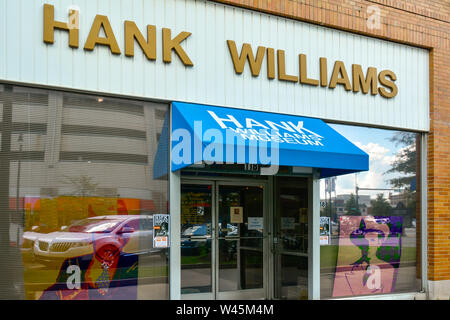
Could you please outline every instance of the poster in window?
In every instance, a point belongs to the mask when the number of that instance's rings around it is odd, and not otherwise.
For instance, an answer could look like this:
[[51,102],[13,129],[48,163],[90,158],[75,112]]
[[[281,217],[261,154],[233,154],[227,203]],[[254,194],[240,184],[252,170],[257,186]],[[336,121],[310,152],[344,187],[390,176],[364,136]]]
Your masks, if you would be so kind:
[[169,220],[170,216],[166,214],[156,214],[154,215],[153,216],[153,247],[156,248],[168,248],[169,246]]
[[255,230],[262,231],[264,227],[263,218],[264,217],[248,217],[248,230]]
[[230,223],[243,223],[243,207],[230,207]]
[[320,217],[320,245],[329,245],[330,237],[330,217]]
[[340,230],[338,256],[333,291],[333,297],[365,295],[394,292],[398,277],[402,248],[401,237],[403,225],[402,217],[398,216],[342,216],[340,219]]

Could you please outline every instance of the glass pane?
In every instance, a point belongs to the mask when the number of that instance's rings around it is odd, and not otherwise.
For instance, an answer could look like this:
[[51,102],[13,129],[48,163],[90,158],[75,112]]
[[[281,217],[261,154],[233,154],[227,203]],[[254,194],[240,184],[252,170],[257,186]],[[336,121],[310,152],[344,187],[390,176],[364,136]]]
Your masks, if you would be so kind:
[[308,258],[305,257],[286,254],[281,254],[280,257],[281,272],[277,275],[280,286],[279,291],[279,299],[296,300],[304,300],[308,299]]
[[220,292],[249,289],[263,288],[263,239],[243,239],[239,240],[219,239],[219,288]]
[[306,178],[296,178],[284,177],[275,179],[276,192],[275,199],[275,229],[274,244],[275,254],[274,258],[275,266],[275,297],[281,299],[308,299],[308,273],[307,256],[301,256],[300,254],[306,255],[308,251],[308,186]]
[[[263,288],[263,241],[264,217],[263,186],[229,186],[221,185],[219,188],[219,219],[218,223],[219,231],[219,289],[221,292],[246,289]],[[238,238],[235,240],[230,240],[233,238]]]
[[263,241],[262,237],[257,239],[241,239],[240,242],[239,252],[241,257],[241,289],[250,289],[263,288]]
[[238,290],[240,287],[240,272],[239,270],[240,264],[238,260],[239,255],[238,254],[238,240],[233,240],[219,239],[219,249],[218,253],[219,257],[219,289],[221,292]]
[[219,237],[263,237],[264,204],[263,199],[263,186],[229,186],[221,185],[219,189],[219,217],[218,221],[219,233]]
[[[9,282],[10,292],[0,292],[9,298],[43,299],[168,299],[168,250],[166,246],[168,220],[167,203],[168,184],[166,177],[155,177],[153,171],[158,145],[158,137],[163,131],[168,106],[147,106],[140,102],[11,86],[5,86],[5,91],[0,93],[0,103],[2,107],[2,152],[9,155],[2,160],[2,177],[0,185],[0,233],[10,235],[9,241],[0,243],[1,252],[0,279],[2,283]],[[160,241],[155,243],[154,231]],[[153,229],[154,223],[159,229]]]
[[279,239],[281,246],[281,250],[307,253],[308,247],[308,224],[307,189],[285,185],[286,186],[281,185],[279,191],[279,214],[280,218],[279,223],[279,229],[280,235]]
[[212,187],[209,185],[191,185],[183,184],[181,188],[181,294],[208,292],[212,292],[212,267],[211,252],[212,246],[211,241],[212,227]]
[[329,239],[321,244],[321,298],[420,291],[420,224],[420,173],[419,134],[408,132],[339,125],[331,126],[370,155],[370,171],[324,179],[321,183],[321,217],[330,220]]

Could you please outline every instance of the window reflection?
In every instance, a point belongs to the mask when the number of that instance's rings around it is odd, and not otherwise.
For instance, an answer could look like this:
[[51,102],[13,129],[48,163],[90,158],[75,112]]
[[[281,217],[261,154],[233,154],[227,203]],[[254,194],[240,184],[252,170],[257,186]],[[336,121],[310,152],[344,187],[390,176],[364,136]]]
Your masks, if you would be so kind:
[[181,294],[198,293],[207,293],[212,291],[212,264],[211,260],[212,250],[212,186],[208,185],[182,184],[181,191],[181,273]]
[[35,299],[168,299],[168,249],[155,245],[153,234],[154,228],[153,215],[167,215],[167,177],[155,178],[152,167],[157,163],[158,139],[163,130],[167,107],[163,105],[156,106],[132,101],[42,90],[5,85],[4,93],[0,91],[2,151],[1,168],[5,178],[0,183],[1,232],[9,235],[9,241],[0,243],[3,252],[0,276],[11,283],[11,292],[0,292],[10,299],[16,296],[12,290],[19,290],[18,298]]
[[308,200],[308,183],[306,178],[294,177],[275,177],[275,235],[274,239],[275,281],[275,297],[278,299],[290,299],[288,300],[308,299],[308,209],[309,205]]
[[341,230],[339,238],[339,251],[333,290],[333,297],[357,295],[365,295],[379,293],[389,293],[394,292],[398,276],[399,268],[399,264],[401,257],[401,235],[403,226],[401,217],[389,217],[377,218],[370,216],[361,217],[353,216],[345,216],[340,218]]
[[417,258],[420,247],[418,224],[420,214],[419,191],[417,186],[420,159],[418,155],[420,135],[415,133],[340,125],[331,125],[338,131],[364,151],[369,154],[370,163],[368,172],[329,178],[321,181],[321,216],[330,218],[329,242],[321,242],[321,298],[403,292],[420,290],[420,262]]

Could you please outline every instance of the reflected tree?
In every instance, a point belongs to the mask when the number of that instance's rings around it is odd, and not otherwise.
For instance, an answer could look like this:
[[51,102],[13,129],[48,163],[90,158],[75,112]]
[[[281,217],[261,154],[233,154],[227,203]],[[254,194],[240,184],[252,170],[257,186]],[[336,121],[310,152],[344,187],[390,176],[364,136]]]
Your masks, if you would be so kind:
[[98,183],[94,183],[92,177],[85,175],[82,175],[78,176],[71,177],[67,176],[64,176],[65,180],[64,183],[68,184],[72,186],[74,190],[73,193],[74,196],[78,196],[82,197],[91,196],[95,195],[97,191]]
[[377,216],[389,216],[392,212],[392,208],[388,201],[383,197],[385,196],[382,193],[378,194],[375,200],[371,200],[371,214]]
[[361,215],[361,214],[356,198],[353,193],[350,196],[349,200],[346,201],[345,206],[345,211],[346,211],[348,215],[352,215],[357,216]]
[[403,197],[404,205],[409,213],[407,221],[404,222],[406,226],[411,226],[411,218],[415,216],[417,203],[416,187],[415,187],[417,171],[417,161],[418,161],[416,148],[417,142],[417,134],[409,132],[398,132],[390,139],[399,149],[390,169],[384,173],[387,174],[395,174],[398,176],[387,181],[395,188],[404,188]]
[[416,176],[417,159],[416,146],[416,134],[408,132],[397,132],[389,141],[394,142],[395,146],[400,147],[397,153],[394,161],[392,164],[392,168],[385,172],[385,174],[399,174],[403,175],[388,180],[391,185],[396,188],[401,188],[405,187],[409,188],[411,184],[414,180]]

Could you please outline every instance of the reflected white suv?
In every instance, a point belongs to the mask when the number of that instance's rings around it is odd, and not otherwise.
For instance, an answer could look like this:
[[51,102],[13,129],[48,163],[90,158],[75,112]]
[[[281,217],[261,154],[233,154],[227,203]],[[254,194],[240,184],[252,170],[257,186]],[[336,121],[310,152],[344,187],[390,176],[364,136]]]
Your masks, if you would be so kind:
[[[112,215],[110,216],[101,216],[89,218],[78,221],[67,227],[63,231],[53,232],[46,234],[39,234],[33,233],[34,243],[33,252],[37,260],[51,261],[60,260],[91,254],[100,252],[139,253],[145,253],[160,252],[161,249],[153,249],[153,223],[152,216],[138,215]],[[28,236],[24,233],[24,237]]]

